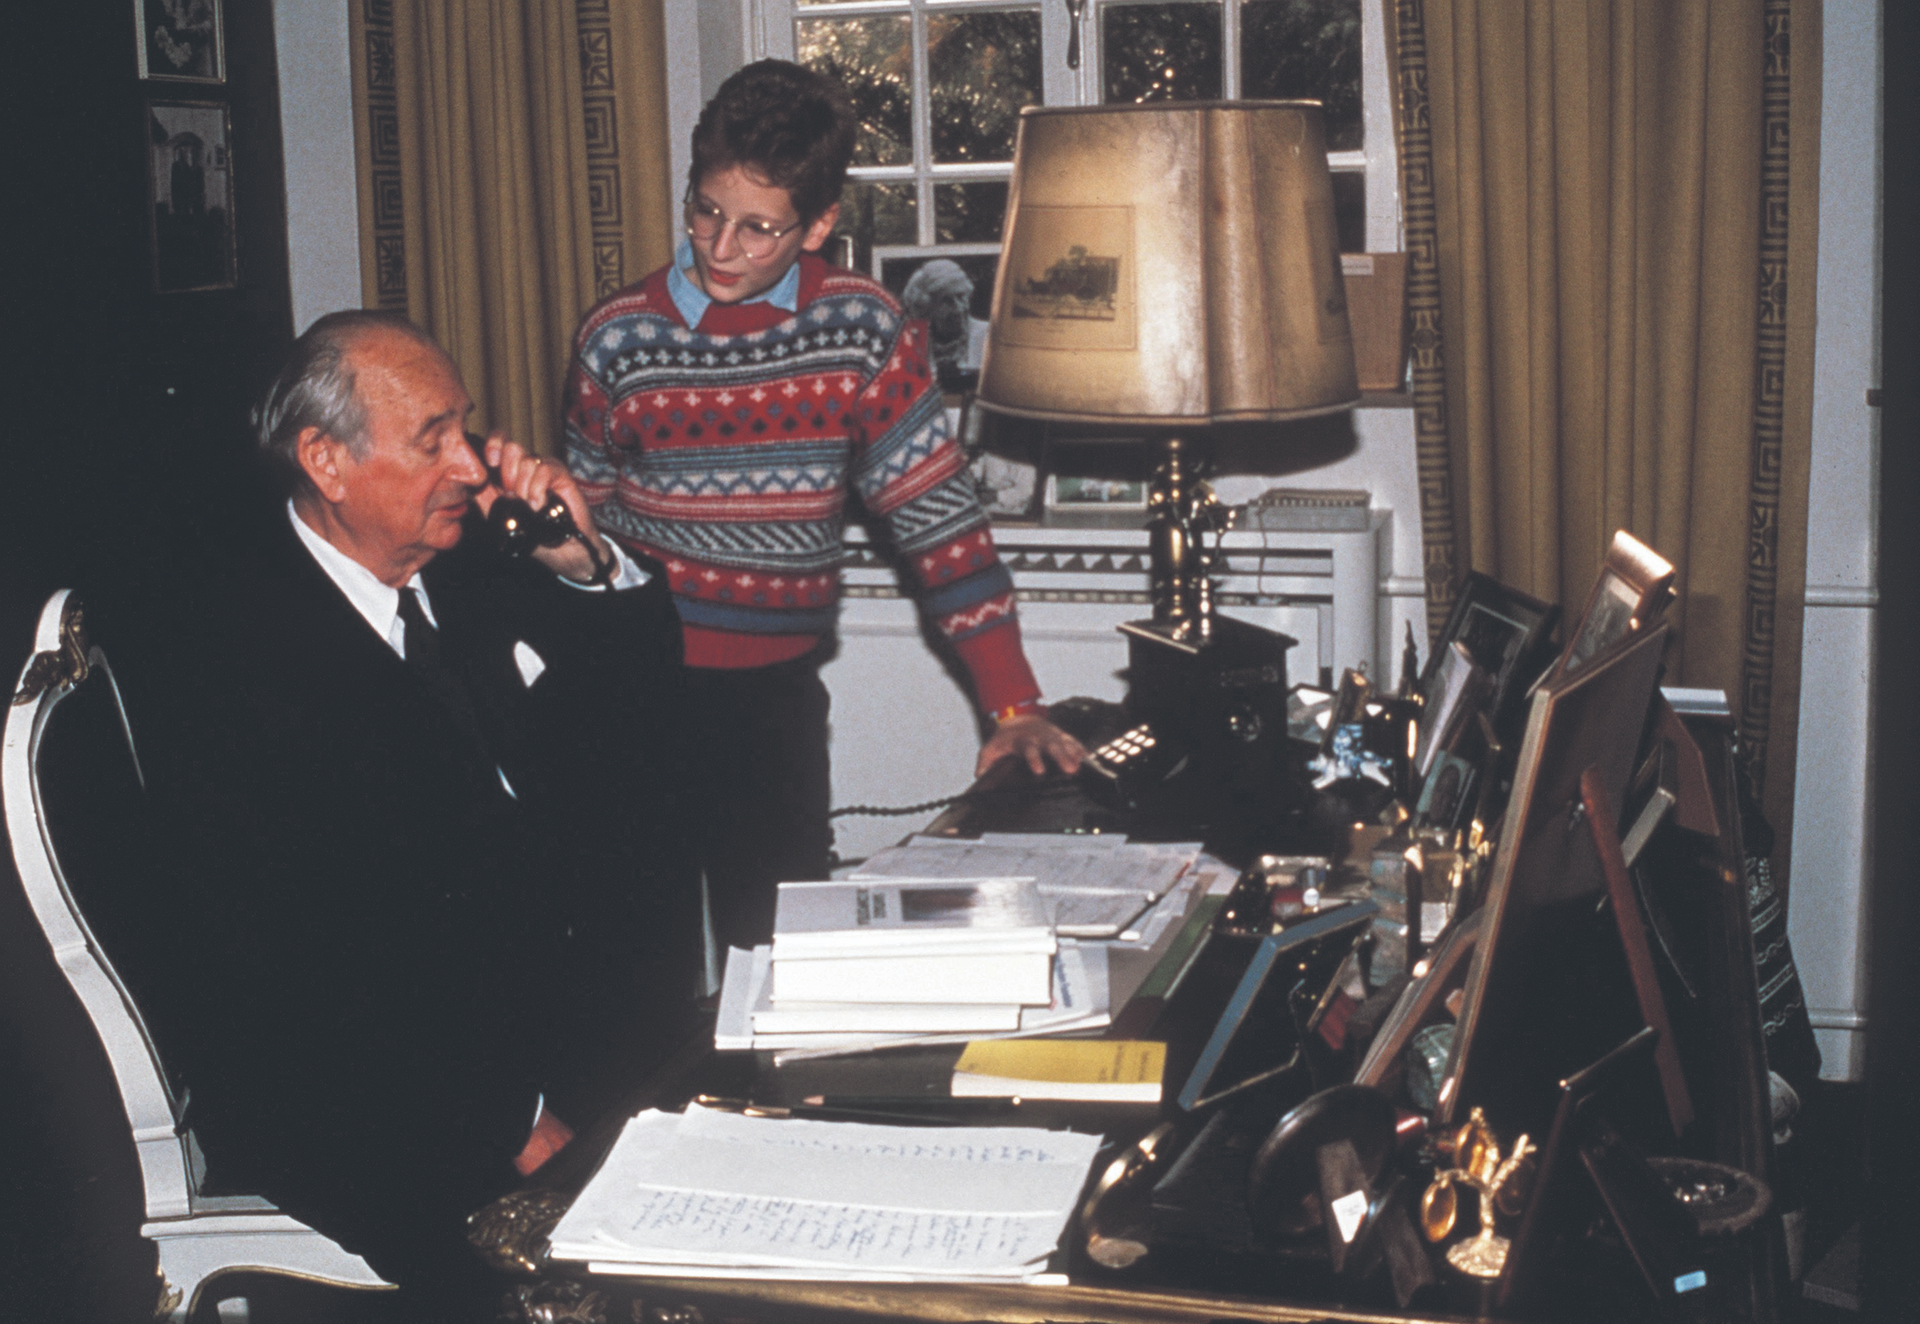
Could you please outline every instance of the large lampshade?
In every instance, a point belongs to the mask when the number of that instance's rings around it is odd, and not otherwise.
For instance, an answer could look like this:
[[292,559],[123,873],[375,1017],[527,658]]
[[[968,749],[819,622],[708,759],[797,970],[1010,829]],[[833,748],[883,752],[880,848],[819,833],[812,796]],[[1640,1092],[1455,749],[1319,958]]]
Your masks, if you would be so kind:
[[1211,422],[1300,418],[1353,407],[1359,396],[1337,241],[1321,109],[1317,102],[1238,101],[1075,108],[1029,107],[1022,111],[991,328],[976,398],[1000,412],[1041,419],[1176,428]]

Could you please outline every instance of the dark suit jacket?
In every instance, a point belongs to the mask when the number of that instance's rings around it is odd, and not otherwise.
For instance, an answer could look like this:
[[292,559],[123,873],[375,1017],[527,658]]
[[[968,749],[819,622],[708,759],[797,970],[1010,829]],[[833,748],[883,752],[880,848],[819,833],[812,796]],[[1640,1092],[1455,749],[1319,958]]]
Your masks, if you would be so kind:
[[[216,1174],[274,1198],[396,1275],[432,1275],[456,1255],[462,1216],[509,1188],[542,1091],[558,1115],[581,1127],[655,1062],[692,992],[699,947],[697,878],[679,841],[673,786],[680,721],[678,624],[658,568],[647,587],[614,593],[573,589],[533,563],[507,561],[466,541],[424,571],[447,659],[466,676],[485,748],[441,706],[336,588],[282,522],[240,569],[150,597],[115,649],[171,874],[135,979],[163,1049],[192,1093],[189,1114]],[[529,687],[513,659],[516,642],[530,646],[547,667]]]

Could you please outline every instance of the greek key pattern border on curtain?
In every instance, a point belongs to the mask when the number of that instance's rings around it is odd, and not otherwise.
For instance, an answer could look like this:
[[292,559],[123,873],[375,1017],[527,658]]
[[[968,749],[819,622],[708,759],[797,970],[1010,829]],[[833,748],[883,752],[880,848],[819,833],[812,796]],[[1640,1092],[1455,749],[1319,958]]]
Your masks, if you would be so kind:
[[368,154],[366,182],[371,194],[376,308],[407,311],[407,264],[405,248],[400,132],[398,113],[393,0],[363,0],[363,41],[361,74],[365,101]]
[[1442,336],[1437,226],[1423,0],[1395,0],[1398,93],[1401,107],[1399,152],[1405,244],[1408,256],[1407,296],[1410,331],[1412,392],[1423,549],[1423,569],[1429,641],[1438,638],[1450,614],[1461,576],[1458,564],[1451,454],[1447,428],[1447,403]]
[[625,237],[623,228],[620,153],[610,0],[577,0],[576,9],[582,89],[582,110],[587,160],[588,194],[596,298],[604,298],[625,286]]
[[1753,440],[1748,502],[1747,572],[1742,650],[1740,730],[1751,757],[1751,772],[1757,789],[1763,787],[1771,719],[1787,342],[1790,108],[1791,98],[1790,0],[1764,0],[1765,39],[1762,108],[1761,208]]

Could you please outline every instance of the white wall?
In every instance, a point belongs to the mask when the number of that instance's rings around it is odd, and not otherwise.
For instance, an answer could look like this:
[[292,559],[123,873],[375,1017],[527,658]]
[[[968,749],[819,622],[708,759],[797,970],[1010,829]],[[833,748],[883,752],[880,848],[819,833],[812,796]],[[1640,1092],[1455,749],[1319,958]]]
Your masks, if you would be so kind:
[[1790,884],[1790,938],[1823,1057],[1823,1075],[1831,1079],[1862,1079],[1868,987],[1865,890],[1872,826],[1869,700],[1877,592],[1879,410],[1867,407],[1866,391],[1880,384],[1878,349],[1881,226],[1879,208],[1881,67],[1877,0],[1828,0],[1824,8],[1817,314],[1805,631]]
[[360,306],[361,292],[349,36],[349,0],[274,0],[274,17],[280,87],[293,322],[296,335],[324,312]]

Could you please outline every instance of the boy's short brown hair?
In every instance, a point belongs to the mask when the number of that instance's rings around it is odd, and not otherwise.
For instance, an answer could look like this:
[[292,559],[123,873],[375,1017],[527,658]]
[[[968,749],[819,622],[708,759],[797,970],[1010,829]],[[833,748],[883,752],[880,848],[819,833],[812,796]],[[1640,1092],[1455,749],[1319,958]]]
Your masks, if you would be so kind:
[[786,189],[802,221],[813,221],[840,198],[853,150],[857,121],[848,96],[840,84],[800,65],[768,58],[746,66],[726,79],[702,112],[693,133],[689,191],[710,173],[739,166],[773,186]]

